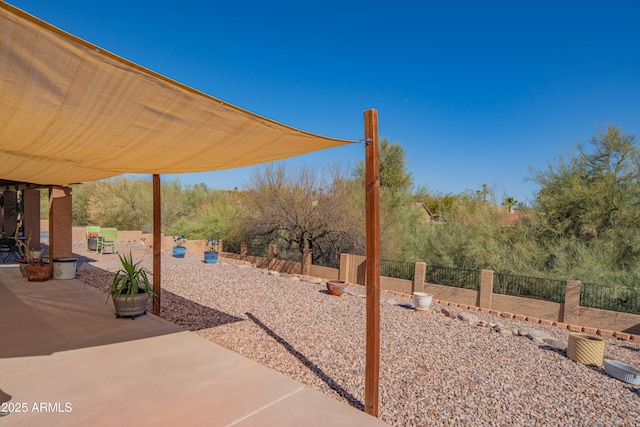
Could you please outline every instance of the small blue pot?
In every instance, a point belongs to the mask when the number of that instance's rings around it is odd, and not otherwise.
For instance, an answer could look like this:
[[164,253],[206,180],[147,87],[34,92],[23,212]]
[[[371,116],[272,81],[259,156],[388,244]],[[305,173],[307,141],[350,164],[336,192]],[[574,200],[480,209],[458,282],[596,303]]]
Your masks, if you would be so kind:
[[214,264],[218,261],[219,253],[214,251],[205,251],[204,254],[204,262],[208,264]]
[[187,250],[186,251],[186,247],[173,246],[173,256],[177,258],[184,258]]

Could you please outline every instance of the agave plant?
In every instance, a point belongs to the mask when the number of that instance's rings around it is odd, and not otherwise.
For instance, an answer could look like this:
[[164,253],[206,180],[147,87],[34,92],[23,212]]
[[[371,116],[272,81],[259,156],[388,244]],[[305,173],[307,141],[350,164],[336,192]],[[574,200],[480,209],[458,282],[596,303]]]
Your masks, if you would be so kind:
[[134,262],[131,253],[127,256],[118,254],[122,265],[122,268],[116,272],[112,283],[106,292],[112,296],[119,296],[123,295],[130,298],[133,301],[135,295],[142,293],[147,293],[156,296],[150,283],[148,277],[149,272],[140,266],[142,261]]

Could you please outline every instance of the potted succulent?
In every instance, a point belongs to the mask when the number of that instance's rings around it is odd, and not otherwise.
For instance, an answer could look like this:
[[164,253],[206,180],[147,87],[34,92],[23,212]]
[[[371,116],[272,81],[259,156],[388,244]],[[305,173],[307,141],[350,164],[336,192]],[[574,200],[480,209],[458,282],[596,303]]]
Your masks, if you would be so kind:
[[49,280],[52,276],[53,269],[51,264],[43,262],[43,250],[36,251],[29,249],[28,242],[26,243],[21,240],[16,239],[20,246],[19,250],[22,256],[20,265],[24,265],[24,270],[23,275],[30,281],[44,281]]
[[173,238],[174,242],[173,251],[173,256],[177,258],[184,258],[184,257],[186,253],[186,247],[184,247],[185,242],[186,244],[186,239],[182,236],[176,236],[174,237]]
[[[37,258],[33,257],[31,259],[25,267],[27,278],[30,281],[45,281],[49,280],[52,276],[53,269],[51,263],[43,263],[42,257]],[[38,251],[41,253],[43,251]]]
[[218,242],[215,238],[211,237],[206,242],[206,249],[204,252],[204,262],[210,264],[214,264],[218,261],[219,253],[216,249],[217,249]]
[[151,295],[155,296],[152,285],[149,282],[147,270],[140,266],[142,261],[134,262],[130,252],[129,256],[118,254],[122,265],[122,268],[116,272],[112,283],[106,291],[111,297],[116,311],[116,317],[130,317],[134,318],[139,315],[146,313],[146,308],[148,300]]

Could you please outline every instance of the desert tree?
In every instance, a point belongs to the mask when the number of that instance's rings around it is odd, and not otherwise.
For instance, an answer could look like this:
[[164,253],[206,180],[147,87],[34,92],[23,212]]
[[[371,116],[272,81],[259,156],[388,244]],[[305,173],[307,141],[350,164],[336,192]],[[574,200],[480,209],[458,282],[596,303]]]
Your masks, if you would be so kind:
[[[74,186],[74,225],[81,225],[95,224],[107,227],[116,227],[121,230],[141,230],[151,233],[153,199],[151,179],[146,177],[119,176],[115,178],[92,182],[78,186]],[[163,181],[161,185],[162,196],[161,201],[162,221],[163,227],[170,226],[182,218],[192,214],[194,205],[188,197],[193,191],[176,179]]]
[[[396,142],[391,142],[385,138],[379,141],[379,161],[380,183],[381,188],[385,188],[389,189],[392,196],[409,192],[413,186],[413,178],[411,174],[407,169],[406,151],[403,149],[402,145]],[[354,172],[355,176],[363,180],[365,176],[365,164],[363,160],[356,165]]]
[[287,170],[283,163],[267,165],[259,169],[252,175],[249,185],[243,195],[243,226],[245,238],[264,243],[279,243],[281,248],[297,250],[301,255],[306,248],[312,250],[315,259],[322,258],[329,259],[333,265],[339,257],[340,252],[361,252],[363,245],[362,213],[351,201],[352,184],[335,168],[315,169],[303,166],[295,170]]
[[533,173],[533,180],[541,186],[535,201],[538,214],[538,241],[548,254],[548,268],[585,280],[592,278],[601,282],[636,283],[640,275],[640,194],[640,156],[634,135],[626,134],[617,126],[609,125],[604,129],[600,128],[587,145],[578,144],[575,152],[548,165],[548,169]]
[[587,146],[578,144],[576,153],[571,154],[568,159],[560,158],[554,163],[550,163],[546,170],[533,173],[533,180],[541,186],[536,198],[536,207],[544,214],[549,230],[559,236],[572,237],[587,242],[600,237],[611,230],[636,226],[640,205],[640,158],[634,135],[623,135],[621,128],[611,125],[604,130],[600,129]]

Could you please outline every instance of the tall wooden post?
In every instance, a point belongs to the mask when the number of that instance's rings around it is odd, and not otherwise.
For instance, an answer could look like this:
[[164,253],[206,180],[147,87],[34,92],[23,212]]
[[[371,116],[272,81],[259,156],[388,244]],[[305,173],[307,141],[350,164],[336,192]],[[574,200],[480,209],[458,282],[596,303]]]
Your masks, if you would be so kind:
[[160,316],[161,306],[161,231],[161,195],[160,176],[154,173],[153,178],[153,288],[156,295],[153,301],[153,314]]
[[366,145],[365,152],[366,211],[366,367],[365,390],[365,411],[371,415],[378,417],[379,391],[380,337],[380,206],[379,199],[380,187],[378,141],[378,112],[374,108],[364,112],[365,126],[365,137]]

